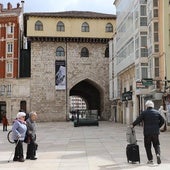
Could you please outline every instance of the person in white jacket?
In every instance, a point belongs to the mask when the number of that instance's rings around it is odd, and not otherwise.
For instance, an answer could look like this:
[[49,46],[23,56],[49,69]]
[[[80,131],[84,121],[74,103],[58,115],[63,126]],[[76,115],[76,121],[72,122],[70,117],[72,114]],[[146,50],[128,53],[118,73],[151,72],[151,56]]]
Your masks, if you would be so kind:
[[160,106],[159,110],[158,110],[161,115],[164,119],[165,120],[165,124],[163,128],[162,130],[162,128],[159,130],[164,131],[165,131],[167,127],[167,111],[163,109],[163,106]]
[[23,147],[23,143],[27,129],[26,122],[25,123],[25,118],[26,114],[23,112],[18,112],[17,117],[13,124],[12,129],[13,140],[14,140],[16,144],[14,157],[13,160],[14,161],[24,162]]

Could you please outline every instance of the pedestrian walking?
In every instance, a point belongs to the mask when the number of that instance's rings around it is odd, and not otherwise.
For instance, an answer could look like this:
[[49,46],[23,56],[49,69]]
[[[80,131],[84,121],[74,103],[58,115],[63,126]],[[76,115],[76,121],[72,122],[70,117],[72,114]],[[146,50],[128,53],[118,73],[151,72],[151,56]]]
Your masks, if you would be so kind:
[[7,131],[7,126],[9,125],[8,120],[6,116],[6,113],[3,113],[2,117],[3,131]]
[[163,132],[167,130],[167,114],[166,116],[167,112],[167,111],[163,109],[163,106],[160,106],[159,110],[158,110],[160,114],[161,114],[165,121],[164,125],[165,126],[161,127],[161,131]]
[[148,160],[147,164],[153,164],[153,157],[151,148],[153,144],[153,146],[156,154],[157,159],[157,163],[160,164],[161,164],[160,151],[160,142],[159,140],[160,128],[164,123],[164,119],[158,111],[154,109],[154,103],[150,100],[149,100],[145,102],[146,110],[143,111],[132,124],[131,126],[132,128],[141,122],[143,122],[144,136],[144,144]]
[[38,159],[36,157],[36,151],[38,146],[36,142],[35,143],[36,139],[36,122],[35,124],[37,117],[37,115],[35,111],[31,111],[33,112],[30,112],[29,117],[26,121],[27,123],[27,134],[29,139],[27,144],[27,148],[26,159],[34,160]]
[[23,143],[27,129],[26,122],[25,123],[25,118],[26,114],[23,112],[18,112],[17,117],[14,121],[12,128],[12,134],[13,140],[14,140],[16,144],[14,156],[13,161],[15,161],[24,162],[23,147]]

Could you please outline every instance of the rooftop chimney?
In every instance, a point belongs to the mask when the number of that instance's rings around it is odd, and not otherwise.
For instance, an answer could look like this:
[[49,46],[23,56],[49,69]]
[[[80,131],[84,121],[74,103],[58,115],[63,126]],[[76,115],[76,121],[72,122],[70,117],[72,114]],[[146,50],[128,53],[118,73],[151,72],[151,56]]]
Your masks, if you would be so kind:
[[12,6],[10,2],[8,2],[7,7],[8,10],[11,10],[12,8]]
[[4,11],[3,10],[3,4],[0,4],[0,12]]
[[17,8],[21,7],[20,6],[20,3],[17,3]]
[[24,11],[24,0],[21,0],[22,12]]

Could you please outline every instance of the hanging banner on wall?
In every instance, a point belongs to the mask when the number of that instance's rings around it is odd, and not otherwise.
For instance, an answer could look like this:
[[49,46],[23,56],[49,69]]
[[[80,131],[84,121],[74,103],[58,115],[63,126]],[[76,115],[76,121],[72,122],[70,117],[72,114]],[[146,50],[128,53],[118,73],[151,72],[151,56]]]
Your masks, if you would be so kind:
[[66,88],[66,68],[65,61],[63,61],[59,60],[61,61],[56,61],[55,64],[55,86],[56,90],[65,90]]

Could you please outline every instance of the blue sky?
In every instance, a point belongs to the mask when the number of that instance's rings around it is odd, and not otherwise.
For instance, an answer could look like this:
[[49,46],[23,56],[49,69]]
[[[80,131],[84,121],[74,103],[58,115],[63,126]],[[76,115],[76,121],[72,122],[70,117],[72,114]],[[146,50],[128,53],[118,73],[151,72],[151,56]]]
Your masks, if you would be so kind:
[[[25,6],[24,11],[27,12],[50,12],[69,11],[75,10],[79,11],[90,11],[99,12],[103,13],[116,14],[114,5],[113,4],[114,0],[25,0]],[[6,7],[7,3],[10,2],[15,8],[16,4],[21,2],[21,0],[0,0],[0,3],[4,4],[4,7]]]

